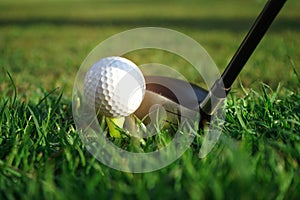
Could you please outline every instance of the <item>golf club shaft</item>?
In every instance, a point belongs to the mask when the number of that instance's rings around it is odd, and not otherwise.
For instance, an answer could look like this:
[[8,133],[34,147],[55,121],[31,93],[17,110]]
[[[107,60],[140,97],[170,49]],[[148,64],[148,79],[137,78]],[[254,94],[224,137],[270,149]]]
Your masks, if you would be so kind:
[[277,15],[283,6],[286,0],[269,0],[262,11],[258,17],[250,30],[241,44],[239,48],[229,63],[222,75],[221,78],[223,81],[225,88],[230,88],[233,83],[242,69],[257,46],[263,37]]
[[208,94],[201,104],[200,107],[202,111],[206,114],[211,115],[217,110],[220,105],[224,100],[230,89],[233,83],[236,79],[240,72],[259,43],[286,1],[287,0],[269,0],[266,4],[264,8],[259,15],[248,33],[238,49],[221,76],[215,83],[210,90]]

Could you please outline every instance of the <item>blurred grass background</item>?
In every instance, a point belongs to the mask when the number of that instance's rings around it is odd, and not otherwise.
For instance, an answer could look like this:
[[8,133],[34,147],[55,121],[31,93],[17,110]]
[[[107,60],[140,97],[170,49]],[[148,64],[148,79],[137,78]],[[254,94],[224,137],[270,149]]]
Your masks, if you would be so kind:
[[[1,0],[0,5],[0,60],[1,80],[5,79],[6,70],[10,72],[15,80],[17,86],[21,93],[26,94],[30,93],[40,86],[49,90],[57,87],[63,88],[66,96],[70,97],[73,83],[78,69],[81,63],[92,49],[102,41],[114,34],[133,28],[147,26],[156,26],[170,28],[184,33],[196,40],[206,49],[222,72],[265,3],[265,1],[259,0],[242,1],[238,0],[222,1],[217,0],[185,1],[125,1],[65,0],[61,1],[55,0],[40,1],[36,0],[15,1]],[[293,72],[293,65],[300,72],[299,61],[300,51],[299,47],[300,15],[298,11],[300,7],[300,3],[295,0],[289,0],[286,5],[257,49],[247,64],[239,79],[245,87],[256,87],[257,83],[263,82],[268,84],[275,89],[279,81],[286,87],[295,88],[297,80]],[[159,62],[164,62],[180,71],[185,67],[175,59],[149,53],[145,56],[141,53],[131,55],[131,59],[138,64],[145,62],[153,57]],[[191,80],[201,85],[201,80],[192,76]],[[1,88],[5,88],[5,83],[1,82]]]

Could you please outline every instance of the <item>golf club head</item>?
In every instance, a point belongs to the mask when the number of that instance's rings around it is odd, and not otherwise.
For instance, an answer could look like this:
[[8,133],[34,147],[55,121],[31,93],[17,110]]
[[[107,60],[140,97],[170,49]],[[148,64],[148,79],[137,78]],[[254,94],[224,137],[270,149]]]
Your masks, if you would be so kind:
[[[162,115],[165,121],[172,124],[178,124],[181,120],[179,119],[190,119],[195,118],[196,114],[200,114],[200,106],[201,102],[205,99],[209,92],[202,88],[201,88],[194,84],[178,79],[168,77],[158,76],[145,76],[146,86],[146,91],[145,96],[140,106],[134,114],[145,123],[147,124],[156,119],[154,119],[158,115]],[[199,117],[202,119],[202,115]]]
[[[169,77],[159,76],[147,76],[145,77],[146,85],[146,90],[154,92],[160,94],[165,97],[177,103],[178,104],[192,110],[198,110],[199,108],[200,103],[204,100],[208,93],[208,91],[192,83],[182,80]],[[175,97],[178,93],[180,96]],[[179,103],[179,98],[181,98]]]

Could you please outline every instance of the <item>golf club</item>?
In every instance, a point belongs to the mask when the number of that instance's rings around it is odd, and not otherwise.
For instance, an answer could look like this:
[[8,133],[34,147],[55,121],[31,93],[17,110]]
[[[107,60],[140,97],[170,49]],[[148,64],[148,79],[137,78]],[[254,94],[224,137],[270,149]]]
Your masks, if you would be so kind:
[[[145,76],[146,84],[146,93],[143,101],[140,107],[134,114],[141,119],[145,118],[149,113],[150,108],[154,105],[162,105],[168,113],[174,115],[175,118],[182,115],[182,109],[193,111],[198,110],[201,114],[201,121],[206,118],[208,119],[210,116],[214,114],[226,97],[226,96],[230,90],[233,83],[250,57],[283,6],[286,0],[269,0],[257,18],[241,44],[224,71],[220,78],[216,81],[209,91],[201,88],[196,85],[178,79],[160,76]],[[176,94],[180,94],[185,100],[180,102],[172,91],[176,91]],[[194,94],[191,94],[189,87],[193,89]],[[196,101],[198,104],[192,103]]]

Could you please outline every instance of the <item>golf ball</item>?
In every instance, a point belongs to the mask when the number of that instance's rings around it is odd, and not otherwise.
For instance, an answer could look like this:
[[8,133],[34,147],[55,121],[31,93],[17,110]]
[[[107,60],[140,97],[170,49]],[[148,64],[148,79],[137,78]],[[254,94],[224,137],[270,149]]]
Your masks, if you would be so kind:
[[102,59],[90,67],[90,68],[86,74],[84,82],[84,95],[87,103],[90,107],[95,108],[97,112],[108,117],[120,117],[127,116],[135,112],[140,105],[145,95],[145,80],[141,71],[134,63],[127,59],[122,57],[107,57]]

